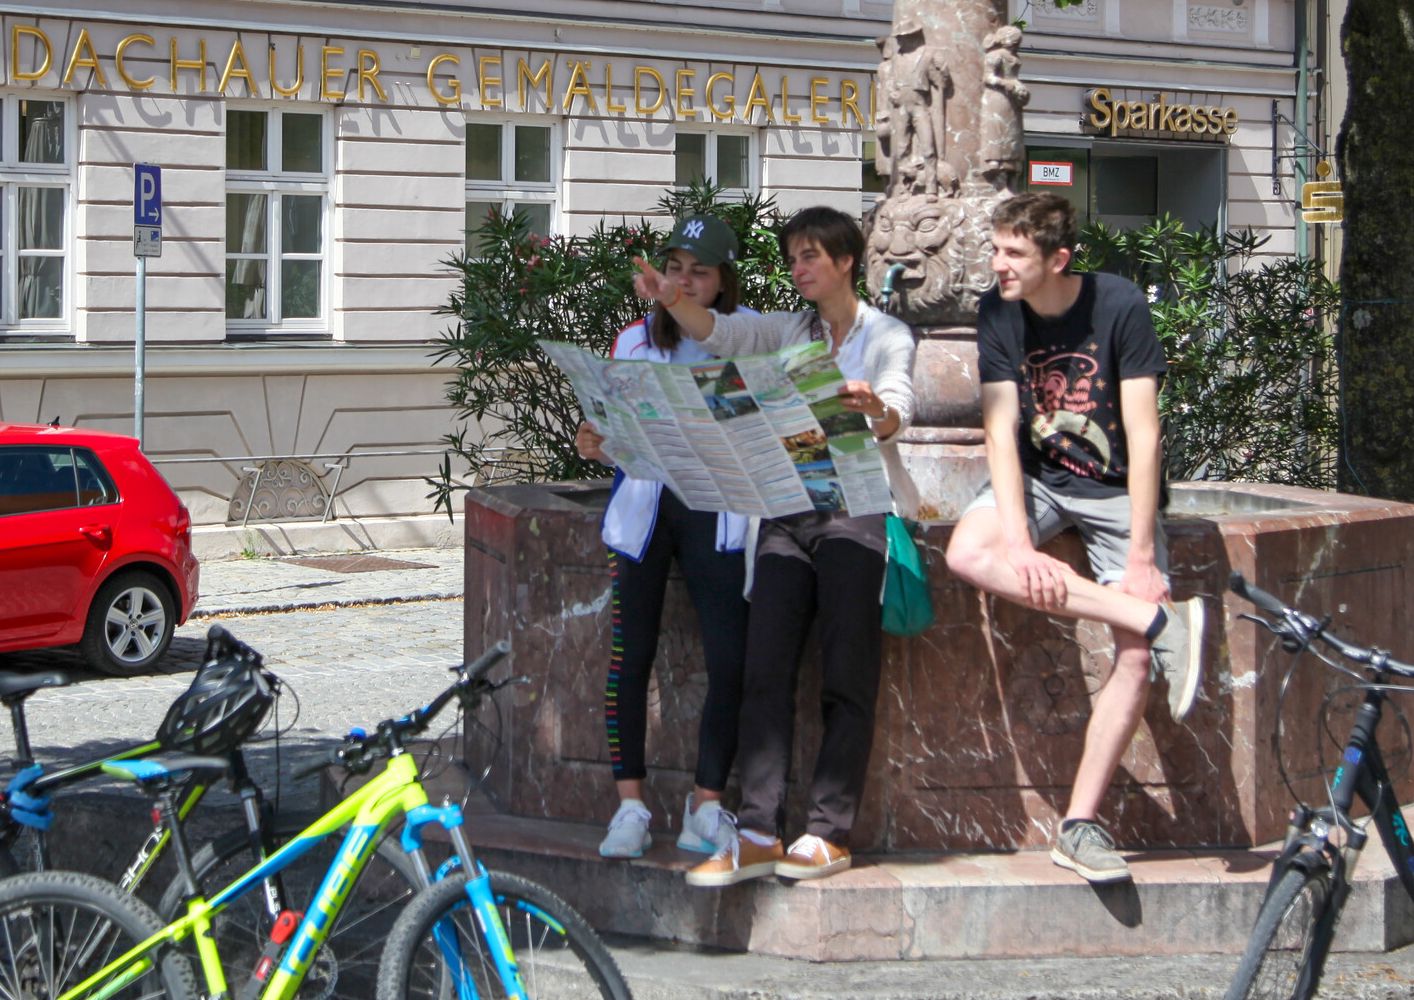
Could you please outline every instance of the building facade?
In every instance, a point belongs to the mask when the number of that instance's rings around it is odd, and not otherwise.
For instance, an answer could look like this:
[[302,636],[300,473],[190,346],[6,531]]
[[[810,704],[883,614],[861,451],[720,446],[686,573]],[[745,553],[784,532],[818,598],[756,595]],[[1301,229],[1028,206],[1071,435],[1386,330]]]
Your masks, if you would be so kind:
[[[455,286],[446,266],[491,207],[522,210],[536,228],[578,234],[602,219],[655,217],[664,191],[701,175],[731,190],[770,193],[783,211],[821,202],[861,214],[878,186],[871,162],[876,38],[890,33],[892,3],[866,0],[542,0],[517,13],[466,0],[419,4],[312,0],[134,0],[115,13],[81,0],[46,0],[40,5],[0,2],[0,216],[0,421],[59,421],[129,431],[133,426],[135,351],[134,163],[161,166],[161,257],[147,258],[144,372],[144,443],[203,525],[315,512],[333,484],[332,456],[365,453],[341,471],[334,513],[343,518],[421,512],[439,441],[454,422],[428,348],[450,320],[436,314]],[[1190,223],[1263,230],[1274,254],[1301,249],[1289,123],[1297,120],[1296,0],[1090,0],[1060,9],[1050,0],[1011,0],[1010,16],[1028,22],[1021,77],[1029,89],[1027,182],[1066,193],[1088,217],[1129,225],[1169,210]],[[279,475],[255,458],[297,456]],[[249,500],[258,467],[268,494]]]

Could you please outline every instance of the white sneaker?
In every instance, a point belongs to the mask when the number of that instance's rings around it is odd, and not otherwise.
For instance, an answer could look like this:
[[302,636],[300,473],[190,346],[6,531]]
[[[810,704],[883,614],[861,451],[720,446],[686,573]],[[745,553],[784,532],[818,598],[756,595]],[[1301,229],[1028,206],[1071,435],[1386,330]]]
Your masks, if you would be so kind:
[[736,817],[722,807],[718,800],[703,803],[695,813],[692,809],[692,793],[688,792],[685,803],[682,830],[677,841],[677,848],[712,855],[728,844],[736,837]]
[[1164,604],[1167,622],[1151,646],[1151,680],[1161,674],[1169,682],[1168,702],[1173,719],[1180,721],[1191,711],[1201,682],[1203,638],[1205,626],[1204,606],[1201,598],[1195,596],[1179,604]]
[[639,858],[651,846],[652,840],[648,827],[651,820],[651,814],[640,800],[628,799],[623,801],[610,822],[608,833],[599,846],[599,854],[606,858]]

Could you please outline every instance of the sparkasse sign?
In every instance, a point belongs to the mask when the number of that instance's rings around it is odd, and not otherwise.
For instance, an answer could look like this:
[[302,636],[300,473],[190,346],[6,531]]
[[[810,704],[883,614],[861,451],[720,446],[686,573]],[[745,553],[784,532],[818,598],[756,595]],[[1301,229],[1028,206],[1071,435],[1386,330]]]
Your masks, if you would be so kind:
[[1237,108],[1206,105],[1170,103],[1168,95],[1158,92],[1152,101],[1114,100],[1108,87],[1096,87],[1085,94],[1086,115],[1082,119],[1082,130],[1091,133],[1103,133],[1113,137],[1125,136],[1182,138],[1211,141],[1223,141],[1236,132],[1239,121]]

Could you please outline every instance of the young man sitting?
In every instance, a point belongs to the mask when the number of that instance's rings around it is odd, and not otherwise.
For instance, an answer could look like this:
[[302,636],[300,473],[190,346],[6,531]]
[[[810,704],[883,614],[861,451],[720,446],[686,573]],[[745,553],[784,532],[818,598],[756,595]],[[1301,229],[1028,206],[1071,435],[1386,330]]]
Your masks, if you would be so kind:
[[[946,560],[952,573],[989,593],[1050,613],[1109,624],[1115,640],[1114,670],[1096,697],[1068,807],[1051,852],[1053,861],[1096,883],[1129,879],[1128,867],[1097,819],[1103,796],[1143,716],[1152,677],[1165,676],[1172,715],[1181,720],[1191,709],[1200,683],[1203,605],[1196,597],[1176,606],[1170,602],[1165,541],[1158,520],[1162,467],[1158,393],[1166,363],[1143,293],[1131,282],[1112,275],[1070,273],[1078,233],[1074,213],[1068,201],[1053,194],[1023,194],[1001,204],[993,215],[993,268],[999,284],[980,301],[978,334],[983,422],[990,480],[965,511],[951,538]],[[1068,526],[1079,529],[1095,581],[1036,548]]]

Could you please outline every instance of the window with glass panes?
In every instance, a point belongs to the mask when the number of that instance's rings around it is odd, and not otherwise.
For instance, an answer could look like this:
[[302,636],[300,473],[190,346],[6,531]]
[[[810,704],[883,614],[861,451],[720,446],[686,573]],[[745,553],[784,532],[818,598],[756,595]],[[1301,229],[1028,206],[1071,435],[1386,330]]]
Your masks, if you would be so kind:
[[861,142],[861,191],[863,206],[866,212],[881,198],[886,189],[886,178],[879,173],[877,167],[877,139],[866,139]]
[[558,156],[555,129],[550,125],[510,120],[469,119],[467,123],[466,142],[466,206],[465,227],[468,252],[475,252],[478,234],[492,211],[502,215],[518,213],[525,217],[530,232],[547,236],[556,229],[556,179]]
[[325,114],[321,112],[229,108],[226,123],[226,316],[230,330],[291,330],[323,328],[325,298],[329,156]]
[[752,135],[748,133],[715,132],[705,133],[680,131],[676,135],[675,158],[675,179],[677,187],[687,187],[695,181],[706,181],[717,185],[729,193],[744,193],[756,189]]
[[72,105],[66,100],[7,95],[0,99],[0,222],[3,226],[0,244],[0,329],[13,333],[63,329],[68,313],[69,291],[69,232],[72,217],[71,200],[75,145]]

